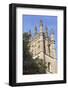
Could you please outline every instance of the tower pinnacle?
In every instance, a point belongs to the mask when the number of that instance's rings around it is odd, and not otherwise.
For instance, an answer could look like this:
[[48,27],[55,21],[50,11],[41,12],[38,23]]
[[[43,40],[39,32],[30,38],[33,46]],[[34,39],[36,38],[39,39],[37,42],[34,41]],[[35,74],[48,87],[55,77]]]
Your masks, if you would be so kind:
[[40,26],[43,26],[43,23],[41,19],[40,22]]
[[41,19],[40,22],[40,32],[43,32],[43,23]]
[[45,30],[46,28],[46,35],[45,33],[47,39],[48,37],[48,27],[46,26]]
[[35,29],[34,30],[36,36],[37,33],[37,26],[35,24]]
[[31,41],[32,37],[31,30],[29,30],[29,38]]
[[52,32],[51,35],[51,41],[55,41],[54,36],[54,32]]

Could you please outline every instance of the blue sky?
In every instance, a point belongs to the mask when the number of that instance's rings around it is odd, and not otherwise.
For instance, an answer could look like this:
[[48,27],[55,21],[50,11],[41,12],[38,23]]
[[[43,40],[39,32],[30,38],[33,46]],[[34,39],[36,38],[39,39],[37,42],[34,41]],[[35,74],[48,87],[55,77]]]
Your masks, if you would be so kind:
[[31,15],[26,15],[22,16],[22,21],[25,23],[22,25],[24,29],[24,32],[29,32],[30,29],[33,35],[34,34],[34,30],[35,24],[37,26],[37,30],[39,33],[40,29],[40,20],[44,21],[43,22],[43,30],[45,33],[46,29],[45,31],[46,25],[48,27],[49,37],[52,31],[53,33],[54,31],[55,37],[55,44],[56,42],[55,46],[57,49],[57,16],[41,16],[33,15],[35,16]]

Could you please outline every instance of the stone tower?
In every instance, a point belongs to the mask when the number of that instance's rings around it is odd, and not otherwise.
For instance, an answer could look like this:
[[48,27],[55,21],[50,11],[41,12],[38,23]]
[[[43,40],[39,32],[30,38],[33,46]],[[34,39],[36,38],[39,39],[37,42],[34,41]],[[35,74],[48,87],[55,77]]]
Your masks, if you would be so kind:
[[38,34],[37,33],[37,26],[35,25],[34,31],[34,35]]
[[[41,54],[39,55],[41,55],[41,59],[45,60],[45,56],[44,51],[45,51],[44,48],[44,40],[43,33],[44,35],[43,30],[43,23],[41,19],[40,21],[40,34],[39,32],[40,36],[40,50]],[[43,62],[45,62],[44,60]]]
[[57,71],[57,60],[55,59],[57,59],[56,55],[55,42],[54,33],[51,33],[51,36],[48,35],[48,28],[46,25],[45,32],[42,31],[44,31],[43,28],[43,22],[44,21],[40,20],[40,32],[37,32],[37,27],[35,24],[34,33],[35,31],[34,35],[35,34],[33,38],[32,36],[32,40],[31,38],[29,45],[30,43],[30,53],[32,53],[33,57],[33,59],[39,57],[37,58],[42,59],[43,63],[47,66],[47,69],[45,69],[46,73],[56,73]]
[[43,23],[41,19],[40,22],[40,32],[43,32]]
[[54,58],[56,58],[56,53],[55,44],[54,33],[52,31],[50,41],[50,56]]
[[46,27],[45,38],[45,50],[47,55],[49,55],[49,42],[48,39],[49,41],[48,32],[48,27]]

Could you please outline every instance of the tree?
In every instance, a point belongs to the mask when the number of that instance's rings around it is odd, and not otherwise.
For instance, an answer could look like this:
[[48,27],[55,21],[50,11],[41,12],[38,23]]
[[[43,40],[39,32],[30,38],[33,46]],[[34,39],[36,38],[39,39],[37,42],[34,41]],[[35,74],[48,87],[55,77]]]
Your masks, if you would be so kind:
[[23,36],[23,74],[33,74],[38,73],[39,69],[38,66],[35,61],[32,57],[32,56],[29,51],[29,45],[28,47],[29,41],[29,39],[30,37],[28,33],[24,33]]
[[31,53],[29,52],[29,48],[28,43],[29,45],[29,39],[30,37],[28,33],[24,33],[23,36],[23,74],[37,74],[46,73],[45,70],[46,72],[45,68],[46,70],[46,65],[44,64],[42,59],[36,58],[37,59],[33,59]]
[[47,69],[46,63],[44,63],[42,59],[38,59],[38,65],[40,74],[41,73],[46,73],[46,69]]

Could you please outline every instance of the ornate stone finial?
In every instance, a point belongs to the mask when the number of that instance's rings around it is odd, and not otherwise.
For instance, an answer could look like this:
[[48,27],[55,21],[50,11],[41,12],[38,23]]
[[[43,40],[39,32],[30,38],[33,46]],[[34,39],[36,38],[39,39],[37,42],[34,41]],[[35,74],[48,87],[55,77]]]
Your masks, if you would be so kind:
[[35,30],[34,28],[35,34],[36,36],[37,32],[37,26],[35,24]]
[[51,40],[54,41],[55,40],[54,37],[54,32],[52,28],[51,35]]
[[40,32],[43,32],[43,23],[41,19],[40,22]]
[[43,26],[43,23],[41,19],[40,22],[40,26]]
[[48,27],[46,26],[45,28],[46,30],[45,35],[47,39],[48,37]]

